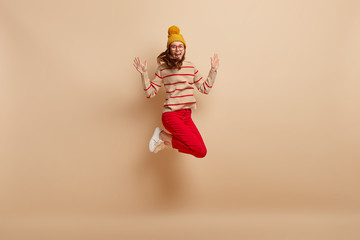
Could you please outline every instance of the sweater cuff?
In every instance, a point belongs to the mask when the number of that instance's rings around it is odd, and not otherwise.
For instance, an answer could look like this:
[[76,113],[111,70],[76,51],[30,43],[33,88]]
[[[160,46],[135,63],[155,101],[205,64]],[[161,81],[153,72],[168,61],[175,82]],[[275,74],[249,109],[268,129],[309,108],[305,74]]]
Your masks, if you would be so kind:
[[149,80],[148,73],[146,72],[142,74],[141,75],[142,80],[144,87],[145,88],[146,88],[149,82]]
[[215,80],[217,73],[217,71],[211,71],[210,69],[209,74],[210,78],[214,80]]

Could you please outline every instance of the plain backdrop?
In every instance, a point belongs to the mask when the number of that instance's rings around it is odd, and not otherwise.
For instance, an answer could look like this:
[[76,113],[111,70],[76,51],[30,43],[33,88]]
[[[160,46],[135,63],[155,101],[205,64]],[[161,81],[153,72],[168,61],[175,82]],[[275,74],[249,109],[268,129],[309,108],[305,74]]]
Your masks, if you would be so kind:
[[[245,210],[358,212],[360,208],[360,93],[360,2],[355,0],[269,1],[259,0],[185,1],[90,1],[0,0],[0,215],[5,216],[28,214],[134,214],[169,212],[240,212]],[[132,65],[135,56],[148,61],[148,72],[152,77],[157,66],[156,58],[166,47],[168,26],[179,26],[187,44],[187,59],[196,65],[205,77],[210,69],[210,58],[215,53],[219,53],[220,65],[215,84],[209,96],[196,93],[198,108],[192,115],[207,145],[208,154],[203,160],[168,149],[154,155],[148,151],[148,142],[156,126],[161,126],[162,107],[165,96],[163,87],[156,98],[147,99],[142,88],[140,75]]]

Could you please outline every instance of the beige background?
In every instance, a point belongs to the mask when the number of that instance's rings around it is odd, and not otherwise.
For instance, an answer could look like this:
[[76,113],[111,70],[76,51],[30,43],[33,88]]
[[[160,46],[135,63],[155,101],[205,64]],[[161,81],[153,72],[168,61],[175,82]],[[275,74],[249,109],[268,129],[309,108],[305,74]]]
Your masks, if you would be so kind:
[[[0,216],[0,231],[9,239],[54,239],[55,232],[60,239],[88,239],[93,236],[121,239],[201,239],[232,237],[248,239],[291,239],[292,233],[305,239],[359,239],[360,217],[349,217],[360,211],[359,173],[360,167],[360,69],[360,2],[355,0],[269,1],[161,1],[2,1],[0,5]],[[132,64],[135,56],[148,60],[150,76],[154,74],[158,54],[165,50],[168,26],[179,25],[187,44],[187,59],[194,62],[205,76],[210,69],[210,57],[216,52],[220,58],[220,66],[214,89],[208,96],[196,94],[199,108],[192,115],[209,149],[205,159],[197,159],[170,149],[155,155],[148,152],[147,145],[154,128],[160,124],[164,90],[155,99],[147,100],[142,89],[140,76]],[[76,225],[65,216],[79,216]],[[294,213],[310,213],[302,218]],[[180,232],[192,234],[180,238]],[[286,233],[281,226],[288,222]],[[136,219],[138,215],[154,217]]]

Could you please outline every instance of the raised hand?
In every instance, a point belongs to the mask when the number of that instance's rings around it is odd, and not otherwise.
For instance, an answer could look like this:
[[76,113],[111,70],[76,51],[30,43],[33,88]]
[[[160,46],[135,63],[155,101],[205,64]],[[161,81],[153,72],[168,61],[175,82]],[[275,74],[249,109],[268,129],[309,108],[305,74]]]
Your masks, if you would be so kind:
[[144,74],[147,70],[147,62],[145,59],[144,63],[142,63],[139,57],[136,57],[134,61],[134,64],[133,64],[136,69],[139,73]]
[[215,71],[216,72],[219,66],[219,61],[218,54],[215,53],[213,58],[211,58],[211,71]]

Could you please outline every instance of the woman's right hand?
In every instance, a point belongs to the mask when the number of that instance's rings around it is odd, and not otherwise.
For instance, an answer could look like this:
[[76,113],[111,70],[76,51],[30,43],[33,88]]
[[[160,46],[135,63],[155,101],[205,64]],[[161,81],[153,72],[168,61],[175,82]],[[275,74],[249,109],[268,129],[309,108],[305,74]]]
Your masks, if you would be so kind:
[[136,57],[134,61],[134,64],[133,64],[136,69],[139,73],[144,74],[147,70],[147,62],[145,59],[144,63],[142,63],[139,57]]

